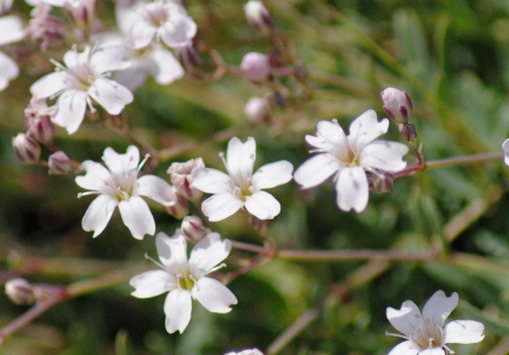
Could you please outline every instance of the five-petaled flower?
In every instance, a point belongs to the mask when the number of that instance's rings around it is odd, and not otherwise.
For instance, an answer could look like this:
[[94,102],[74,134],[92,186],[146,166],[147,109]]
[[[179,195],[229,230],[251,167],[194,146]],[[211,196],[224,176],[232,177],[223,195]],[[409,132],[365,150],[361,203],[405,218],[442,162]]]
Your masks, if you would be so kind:
[[213,195],[203,202],[201,208],[210,221],[220,221],[232,215],[243,207],[251,214],[261,220],[272,219],[280,213],[281,207],[278,201],[270,194],[261,190],[285,184],[290,181],[292,177],[293,165],[287,161],[280,161],[264,165],[253,174],[253,167],[256,156],[256,141],[250,136],[244,144],[239,138],[235,137],[228,142],[227,153],[224,162],[228,175],[216,169],[206,168],[198,171],[193,181],[192,186],[202,191]]
[[480,342],[484,337],[484,325],[480,322],[469,320],[457,320],[449,322],[444,325],[446,319],[458,304],[458,294],[454,293],[448,298],[443,291],[439,290],[433,294],[424,306],[422,314],[417,306],[410,300],[404,301],[399,310],[389,307],[386,312],[389,322],[403,335],[395,334],[388,334],[406,339],[391,350],[390,355],[443,355],[455,353],[445,344],[452,343],[468,344]]
[[131,294],[138,298],[150,298],[169,291],[164,304],[164,310],[166,317],[166,330],[171,334],[178,330],[181,334],[190,322],[192,307],[192,299],[196,299],[209,311],[215,313],[228,313],[231,309],[231,305],[238,304],[235,296],[227,287],[217,280],[206,275],[224,266],[221,262],[227,257],[231,249],[231,243],[228,239],[222,241],[218,233],[210,233],[198,243],[194,247],[188,260],[187,253],[187,245],[185,237],[177,231],[176,235],[170,238],[164,233],[158,233],[156,237],[156,248],[161,263],[155,263],[162,269],[148,271],[134,277],[130,281],[130,285],[136,289]]
[[104,150],[103,159],[106,166],[89,160],[83,162],[82,166],[86,171],[86,175],[76,177],[75,181],[81,187],[90,191],[80,193],[78,197],[91,194],[98,194],[87,210],[82,221],[82,226],[85,231],[94,231],[93,237],[98,236],[105,228],[117,206],[118,206],[123,221],[135,239],[142,239],[145,234],[154,235],[155,231],[155,221],[147,204],[140,196],[148,197],[164,206],[172,206],[175,202],[175,195],[173,187],[164,180],[154,175],[146,175],[139,177],[139,172],[146,160],[139,163],[140,157],[138,148],[134,146],[129,146],[125,154],[119,154],[109,147]]
[[42,99],[58,97],[57,102],[58,111],[53,118],[53,123],[66,128],[69,134],[76,132],[84,118],[87,105],[93,113],[92,99],[101,105],[109,114],[116,115],[121,113],[125,105],[133,101],[133,95],[129,90],[117,82],[107,78],[111,71],[127,69],[129,63],[123,60],[123,52],[116,47],[93,47],[88,46],[81,52],[74,48],[65,53],[63,60],[65,66],[58,63],[56,71],[41,78],[31,86],[30,91],[35,98]]
[[334,174],[337,195],[336,199],[339,209],[346,211],[353,210],[360,212],[366,208],[369,197],[369,187],[367,173],[378,174],[385,172],[396,172],[406,167],[406,162],[401,159],[408,151],[408,147],[401,143],[374,139],[387,132],[390,123],[386,118],[378,123],[375,111],[368,110],[352,122],[347,136],[336,120],[331,121],[319,121],[317,129],[317,136],[307,135],[306,140],[310,145],[316,148],[312,152],[318,153],[300,166],[294,174],[294,180],[305,188],[310,188],[318,185]]

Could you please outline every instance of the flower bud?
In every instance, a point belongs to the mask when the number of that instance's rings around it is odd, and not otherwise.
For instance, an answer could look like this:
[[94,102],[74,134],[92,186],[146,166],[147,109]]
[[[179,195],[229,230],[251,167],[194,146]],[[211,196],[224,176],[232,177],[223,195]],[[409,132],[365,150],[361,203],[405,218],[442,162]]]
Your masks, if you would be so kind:
[[269,122],[271,117],[270,106],[268,101],[265,98],[251,97],[244,107],[244,112],[248,119],[251,124],[255,125]]
[[40,99],[32,98],[28,106],[24,111],[25,117],[25,122],[27,129],[27,133],[41,142],[46,144],[52,141],[54,133],[54,125],[51,118],[57,114],[57,107],[55,106],[48,107],[46,103],[45,99]]
[[183,220],[181,226],[181,231],[189,240],[193,242],[197,242],[205,236],[210,232],[208,228],[204,227],[202,221],[199,217],[195,216],[186,216]]
[[51,48],[60,46],[65,35],[65,24],[63,20],[50,14],[52,7],[45,4],[37,4],[30,13],[31,19],[25,31],[26,35],[35,41],[41,41],[41,50],[45,51]]
[[504,152],[504,163],[509,166],[509,139],[507,139],[503,141],[502,148]]
[[260,32],[270,32],[273,30],[274,24],[273,18],[270,12],[261,1],[257,0],[250,0],[245,4],[244,9],[246,18],[250,25],[256,30]]
[[29,282],[24,279],[19,278],[15,278],[10,280],[5,283],[5,293],[12,302],[19,305],[30,305],[35,303],[35,297],[33,287]]
[[72,163],[70,158],[62,151],[57,151],[49,156],[48,160],[49,170],[48,174],[55,175],[65,175],[72,170]]
[[9,12],[10,11],[12,6],[13,0],[0,0],[0,15],[3,15]]
[[394,121],[399,124],[404,124],[408,123],[408,120],[413,108],[412,102],[409,96],[406,91],[404,92],[392,87],[389,87],[381,92],[381,96],[384,103],[384,109],[388,116]]
[[74,25],[81,29],[89,29],[92,25],[95,20],[97,11],[97,0],[64,0],[64,6]]
[[198,51],[192,44],[187,46],[179,47],[173,49],[176,56],[179,61],[185,69],[190,69],[200,67],[202,60]]
[[205,167],[202,158],[196,158],[183,163],[177,162],[172,163],[166,172],[171,175],[171,181],[177,193],[186,199],[193,201],[196,201],[202,197],[203,192],[191,186],[193,178],[197,172]]
[[414,124],[405,124],[407,125],[398,124],[399,132],[400,130],[400,135],[410,143],[414,144],[417,137],[417,135],[416,128]]
[[173,205],[169,206],[165,206],[165,210],[168,211],[166,212],[177,219],[181,219],[188,215],[189,213],[189,208],[187,200],[181,195],[177,193],[175,195],[175,202]]
[[15,152],[17,156],[22,162],[27,163],[35,163],[39,161],[41,152],[41,148],[38,142],[34,139],[28,135],[23,133],[18,133],[18,135],[12,139],[12,144]]
[[368,184],[370,190],[379,193],[388,192],[392,191],[394,182],[394,178],[391,173],[384,171],[368,174]]
[[264,82],[268,80],[270,76],[270,68],[269,57],[261,53],[253,52],[249,52],[244,56],[240,65],[241,70],[245,73],[248,79],[254,83],[259,84]]

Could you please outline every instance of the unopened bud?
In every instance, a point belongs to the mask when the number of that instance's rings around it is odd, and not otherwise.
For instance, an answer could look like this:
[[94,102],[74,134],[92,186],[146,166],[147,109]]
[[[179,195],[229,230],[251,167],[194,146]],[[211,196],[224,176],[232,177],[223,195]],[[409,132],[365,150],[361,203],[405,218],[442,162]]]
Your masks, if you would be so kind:
[[12,6],[13,0],[0,0],[0,15],[1,15],[8,13],[10,11]]
[[35,163],[39,161],[41,152],[41,148],[38,142],[33,138],[23,133],[18,133],[18,135],[12,139],[12,144],[15,152],[17,156],[22,162],[27,163]]
[[175,197],[175,202],[173,205],[169,206],[165,206],[165,211],[166,209],[167,213],[171,215],[177,219],[181,219],[188,215],[189,213],[189,208],[187,200],[182,196],[176,192]]
[[5,293],[12,302],[19,305],[30,305],[35,303],[35,297],[33,287],[29,282],[24,279],[20,278],[15,278],[10,280],[5,283]]
[[183,163],[177,162],[172,163],[166,172],[171,175],[171,181],[177,193],[186,199],[193,201],[196,201],[202,197],[203,192],[191,186],[193,179],[197,172],[205,167],[202,158],[195,158]]
[[270,68],[269,57],[265,54],[254,52],[249,52],[244,56],[240,65],[241,70],[245,73],[248,79],[254,83],[259,84],[264,82],[268,80],[270,76]]
[[268,100],[264,98],[253,97],[249,99],[244,108],[244,112],[248,119],[250,123],[255,125],[269,122],[271,117],[270,106]]
[[177,47],[173,49],[175,54],[177,58],[184,68],[189,69],[196,68],[200,66],[202,62],[202,60],[198,51],[194,46],[190,45],[189,46]]
[[272,16],[270,12],[261,1],[257,0],[250,0],[245,4],[244,9],[246,18],[250,25],[256,30],[263,33],[270,32],[273,30],[274,25],[274,21]]
[[204,227],[202,221],[199,217],[195,216],[186,216],[183,220],[181,226],[181,230],[186,237],[193,242],[197,242],[210,232],[208,228]]
[[405,124],[407,125],[398,124],[399,132],[400,130],[400,135],[410,143],[414,144],[417,137],[417,133],[416,128],[414,124]]
[[27,129],[27,133],[42,143],[49,143],[52,141],[54,134],[54,125],[51,119],[57,114],[57,107],[55,106],[48,107],[44,99],[40,99],[32,98],[31,102],[24,111],[25,117],[25,122]]
[[64,0],[64,6],[71,20],[75,26],[81,29],[89,29],[92,25],[95,20],[97,11],[97,0]]
[[49,169],[48,173],[52,175],[65,175],[72,170],[72,163],[70,158],[62,151],[57,151],[49,156],[48,161]]
[[34,8],[30,13],[31,19],[25,31],[27,36],[36,41],[41,41],[41,48],[44,52],[50,48],[52,48],[60,46],[65,35],[65,22],[60,18],[50,14],[52,7],[45,4],[36,4]]
[[384,109],[388,116],[394,121],[399,124],[404,124],[408,123],[408,120],[413,108],[412,102],[409,96],[406,91],[404,92],[392,87],[389,87],[381,92],[381,96],[384,103]]
[[380,193],[392,191],[393,186],[394,182],[394,178],[392,174],[386,171],[380,172],[379,171],[368,174],[368,181],[369,189],[375,192]]

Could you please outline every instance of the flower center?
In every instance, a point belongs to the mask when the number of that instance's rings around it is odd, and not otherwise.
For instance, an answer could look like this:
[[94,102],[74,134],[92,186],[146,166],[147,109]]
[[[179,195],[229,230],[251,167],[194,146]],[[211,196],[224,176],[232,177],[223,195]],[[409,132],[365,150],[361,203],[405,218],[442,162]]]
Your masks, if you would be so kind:
[[160,27],[167,22],[169,17],[167,11],[162,3],[153,3],[146,6],[144,15],[146,22],[147,22],[154,27]]
[[428,320],[426,320],[421,323],[421,325],[413,331],[410,337],[410,341],[411,341],[415,344],[422,349],[429,349],[443,346],[442,342],[443,332],[442,328],[438,325]]
[[245,202],[247,198],[248,197],[252,195],[254,191],[253,192],[254,188],[250,185],[245,185],[247,186],[238,187],[240,186],[235,186],[233,189],[233,195]]
[[179,275],[178,278],[178,285],[180,289],[189,290],[189,291],[192,290],[195,284],[195,282],[194,278],[192,274],[189,274],[185,275]]

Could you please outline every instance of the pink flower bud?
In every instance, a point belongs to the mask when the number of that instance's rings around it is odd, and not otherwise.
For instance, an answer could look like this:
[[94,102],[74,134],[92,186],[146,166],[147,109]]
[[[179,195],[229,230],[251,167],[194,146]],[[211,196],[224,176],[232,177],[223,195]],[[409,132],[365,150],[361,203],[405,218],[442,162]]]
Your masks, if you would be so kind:
[[186,199],[193,201],[196,201],[202,197],[203,192],[191,186],[193,181],[193,177],[197,172],[205,167],[202,158],[196,158],[183,163],[175,162],[171,164],[167,171],[167,173],[171,175],[171,181],[177,193]]
[[69,157],[62,151],[57,151],[49,156],[48,160],[49,170],[48,174],[55,175],[65,175],[72,170],[72,163]]
[[191,241],[196,243],[210,232],[209,228],[204,227],[202,221],[199,217],[195,216],[185,216],[182,222],[181,230],[184,235]]
[[381,96],[384,103],[384,109],[388,116],[397,123],[404,124],[408,123],[408,120],[413,108],[412,102],[409,96],[406,91],[404,92],[392,87],[389,87],[381,92]]
[[245,4],[244,9],[246,18],[250,25],[256,30],[260,32],[272,32],[274,25],[274,21],[272,16],[270,12],[261,1],[257,0],[250,0]]
[[67,12],[75,26],[82,29],[89,29],[92,25],[96,17],[97,9],[97,0],[64,0],[64,6]]
[[15,278],[10,280],[5,283],[5,293],[12,302],[19,305],[32,305],[35,301],[35,297],[33,287],[29,282],[24,279],[19,278]]
[[270,106],[268,101],[265,98],[251,97],[244,107],[244,112],[248,119],[250,123],[255,125],[269,122],[271,117]]
[[18,135],[12,139],[12,144],[15,152],[17,156],[22,162],[27,163],[35,163],[39,161],[41,152],[41,148],[38,142],[34,139],[26,134],[22,133],[18,133]]
[[201,65],[202,60],[198,51],[194,46],[190,45],[186,46],[174,48],[174,52],[177,58],[180,62],[184,68],[195,68]]
[[243,58],[240,66],[241,70],[245,73],[248,79],[254,83],[259,84],[268,80],[270,75],[270,68],[269,57],[261,53],[253,52],[248,52]]
[[176,203],[170,206],[165,206],[165,211],[166,209],[167,213],[171,215],[177,219],[181,219],[188,215],[189,213],[189,208],[187,200],[181,195],[177,193],[176,192],[175,202]]

